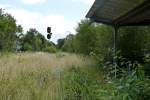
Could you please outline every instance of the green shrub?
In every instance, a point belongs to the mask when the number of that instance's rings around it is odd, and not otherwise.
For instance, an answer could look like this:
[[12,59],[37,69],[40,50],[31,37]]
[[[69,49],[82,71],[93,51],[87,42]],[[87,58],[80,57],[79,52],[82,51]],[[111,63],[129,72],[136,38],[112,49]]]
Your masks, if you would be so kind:
[[[108,85],[106,85],[108,86],[110,90],[106,89],[106,88],[103,88],[103,91],[101,92],[106,91],[109,92],[107,97],[111,98],[111,100],[149,100],[150,96],[150,79],[145,78],[144,71],[144,66],[143,66],[140,64],[136,62],[135,63],[127,62],[128,64],[122,64],[125,63],[126,62],[121,62],[123,63],[121,64],[126,65],[126,69],[124,68],[119,67],[121,66],[116,66],[118,67],[117,70],[116,69],[118,75],[122,74],[121,75],[119,78],[113,78],[108,81]],[[108,74],[112,74],[110,73],[114,72],[114,65],[111,65],[112,70],[111,71],[110,70]],[[131,69],[129,71],[129,65]],[[105,85],[104,87],[107,87]],[[101,94],[103,93],[99,93]],[[122,73],[119,73],[120,72]]]
[[110,80],[108,83],[108,86],[110,90],[103,88],[103,91],[100,92],[103,92],[99,94],[101,94],[105,91],[106,91],[108,92],[106,93],[110,95],[105,96],[111,98],[111,100],[149,100],[150,96],[150,80],[148,79],[141,79],[137,77],[136,72],[133,72],[132,75],[128,75],[124,77],[117,79]]
[[43,49],[44,52],[55,53],[57,52],[57,49],[54,47],[52,46],[48,46]]
[[23,47],[25,51],[32,51],[33,50],[32,45],[28,44],[30,43],[25,43]]
[[95,78],[93,79],[89,74],[82,71],[78,68],[75,68],[73,67],[66,76],[65,79],[65,94],[64,99],[67,100],[149,100],[150,96],[150,80],[145,78],[143,72],[141,68],[143,66],[139,65],[138,65],[137,69],[129,73],[128,72],[124,73],[124,76],[120,78],[116,78],[107,80],[103,83],[99,81]]

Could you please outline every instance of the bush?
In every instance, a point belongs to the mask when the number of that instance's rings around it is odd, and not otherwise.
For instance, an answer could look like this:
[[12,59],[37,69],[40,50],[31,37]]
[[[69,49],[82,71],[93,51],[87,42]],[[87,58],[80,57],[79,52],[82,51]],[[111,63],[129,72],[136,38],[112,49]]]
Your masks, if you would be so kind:
[[[132,62],[132,64],[129,60],[127,63],[122,61],[123,62],[119,62],[123,65],[121,66],[117,66],[117,77],[119,78],[109,78],[108,84],[106,85],[110,88],[107,91],[109,95],[105,96],[111,98],[111,100],[149,100],[150,96],[150,79],[145,78],[144,71],[144,66],[136,62]],[[110,74],[107,76],[110,76],[115,71],[114,69],[114,65],[111,65],[111,70],[109,70],[107,74]],[[102,93],[99,94],[103,94],[104,90],[106,93],[106,88],[103,88]],[[105,85],[104,87],[106,87]]]
[[30,43],[25,43],[23,47],[24,49],[24,51],[32,51],[33,50],[32,45],[28,44]]
[[110,90],[107,89],[106,91],[104,87],[100,93],[101,94],[102,94],[107,91],[108,96],[107,94],[106,97],[107,99],[108,97],[112,99],[110,100],[149,100],[150,96],[150,80],[148,79],[141,79],[137,77],[136,72],[132,72],[132,74],[130,75],[128,75],[124,77],[117,79],[110,80],[108,83],[108,86]]
[[139,65],[138,68],[130,73],[126,72],[124,76],[120,78],[118,78],[107,80],[103,83],[97,80],[98,79],[93,79],[90,75],[82,71],[78,68],[74,68],[74,66],[69,72],[65,78],[65,94],[64,99],[67,100],[149,100],[150,96],[150,80],[145,78],[144,77],[143,70],[142,72],[141,67],[143,66]]
[[43,49],[44,52],[55,53],[57,52],[57,49],[53,46],[48,46]]

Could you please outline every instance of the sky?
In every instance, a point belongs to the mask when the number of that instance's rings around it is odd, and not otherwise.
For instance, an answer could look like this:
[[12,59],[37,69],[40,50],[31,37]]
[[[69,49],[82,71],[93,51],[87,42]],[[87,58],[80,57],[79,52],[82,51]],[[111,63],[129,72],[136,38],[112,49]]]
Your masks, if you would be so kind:
[[55,42],[56,44],[57,40],[57,39],[66,37],[66,35],[71,34],[69,33],[75,34],[75,28],[77,27],[77,23],[78,23],[83,19],[85,19],[85,16],[92,5],[94,1],[95,0],[0,0],[0,8],[3,8],[5,12],[10,13],[16,20],[17,24],[22,26],[24,30],[24,34],[30,28],[35,28],[42,34],[46,37],[47,33],[47,27],[51,27],[52,29],[52,36],[51,41]]

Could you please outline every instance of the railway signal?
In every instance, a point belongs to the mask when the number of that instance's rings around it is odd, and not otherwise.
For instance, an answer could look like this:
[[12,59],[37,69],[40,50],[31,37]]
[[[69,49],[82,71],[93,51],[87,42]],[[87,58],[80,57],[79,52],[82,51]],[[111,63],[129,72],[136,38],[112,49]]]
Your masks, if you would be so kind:
[[51,39],[51,35],[52,35],[51,31],[51,27],[47,27],[47,31],[48,35],[47,33],[47,39]]

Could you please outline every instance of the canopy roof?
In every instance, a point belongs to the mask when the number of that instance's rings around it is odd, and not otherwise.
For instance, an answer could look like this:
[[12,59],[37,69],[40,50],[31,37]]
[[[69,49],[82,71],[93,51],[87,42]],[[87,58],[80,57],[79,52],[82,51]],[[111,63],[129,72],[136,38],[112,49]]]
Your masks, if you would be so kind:
[[92,20],[96,22],[112,25],[123,26],[140,25],[150,25],[150,0],[95,0],[94,4],[93,5],[90,10],[86,16],[86,17],[91,19]]

